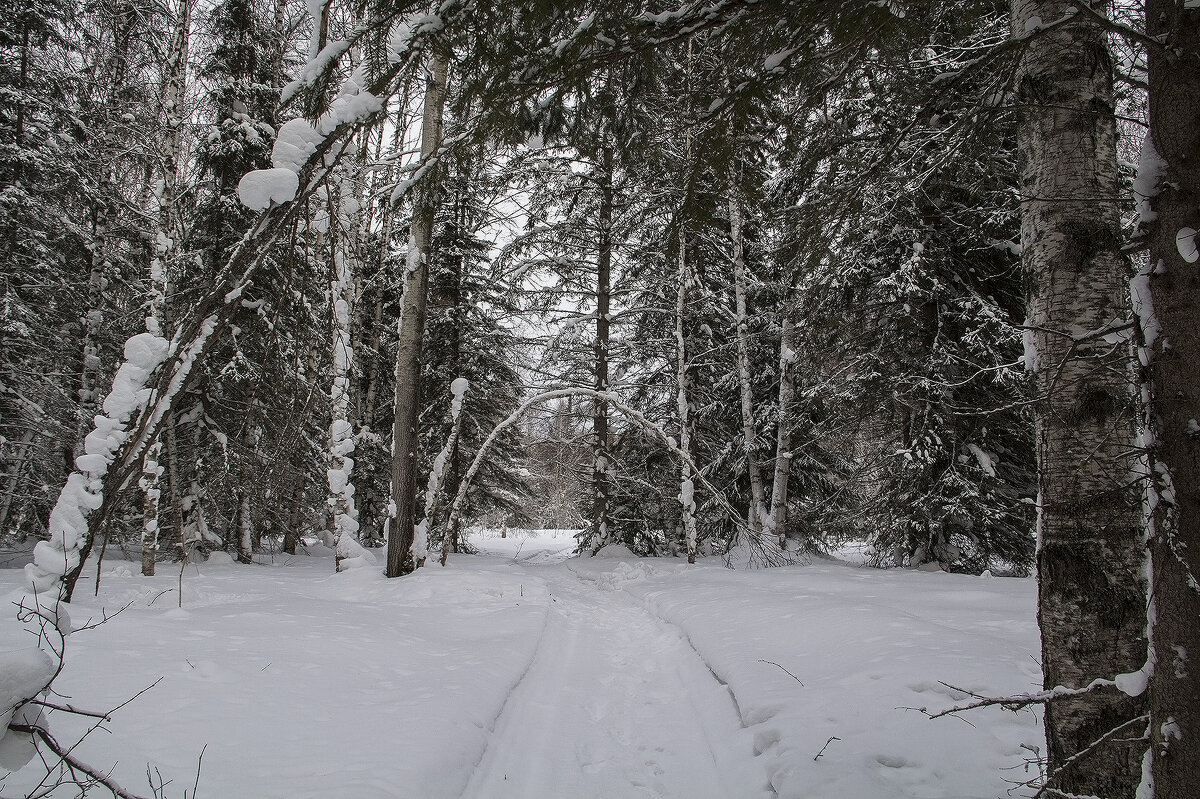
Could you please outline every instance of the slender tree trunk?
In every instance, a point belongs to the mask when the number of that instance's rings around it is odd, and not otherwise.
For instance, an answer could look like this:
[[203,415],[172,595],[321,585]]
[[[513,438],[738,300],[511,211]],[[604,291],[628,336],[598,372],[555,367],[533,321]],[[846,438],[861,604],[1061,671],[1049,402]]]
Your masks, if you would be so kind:
[[[1045,687],[1079,688],[1140,669],[1146,659],[1144,591],[1139,579],[1143,558],[1137,492],[1130,479],[1135,417],[1127,349],[1110,341],[1127,313],[1112,98],[1112,65],[1104,31],[1066,0],[1013,0],[1013,35],[1019,37],[1075,14],[1068,23],[1033,37],[1026,45],[1016,78],[1019,94],[1023,265],[1029,281],[1027,363],[1034,370],[1040,400],[1034,414],[1039,477],[1039,614]],[[1070,761],[1107,733],[1143,714],[1144,701],[1112,689],[1100,689],[1080,696],[1056,698],[1046,706],[1046,724],[1051,788],[1069,794],[1121,799],[1132,797],[1140,778],[1143,747],[1134,729]]]
[[[168,279],[167,268],[178,252],[177,242],[184,235],[176,221],[178,211],[176,207],[182,145],[183,119],[192,0],[180,0],[176,9],[176,25],[167,58],[163,106],[166,128],[161,190],[156,193],[155,202],[158,220],[158,229],[150,265],[150,299],[146,324],[148,330],[156,335],[164,335]],[[159,462],[162,450],[161,437],[156,437],[147,448],[143,461],[143,470],[139,485],[143,492],[142,575],[153,576],[158,548],[160,499],[161,491],[159,484],[163,469]]]
[[284,553],[295,556],[300,537],[299,528],[301,521],[304,498],[304,478],[302,473],[298,473],[293,482],[291,496],[291,508],[289,512],[287,528],[285,529],[282,547]]
[[679,235],[678,266],[675,317],[676,369],[676,405],[679,424],[679,448],[685,456],[680,462],[680,498],[684,544],[688,563],[693,565],[696,559],[695,486],[689,460],[691,456],[690,415],[688,396],[688,365],[684,319],[686,306],[687,286],[689,279],[686,254],[686,232],[681,224]]
[[[603,150],[601,163],[597,176],[600,194],[598,217],[596,304],[596,333],[594,345],[594,364],[593,387],[596,392],[607,392],[609,387],[609,368],[612,237],[613,196],[612,149],[606,146]],[[593,457],[592,480],[593,487],[592,548],[594,552],[610,543],[609,516],[611,458],[608,445],[609,433],[607,401],[596,398],[593,407]]]
[[[412,554],[416,505],[418,450],[418,429],[421,392],[421,359],[428,294],[428,256],[438,199],[438,165],[432,162],[417,186],[410,234],[401,326],[398,344],[391,471],[392,505],[389,514],[386,576],[395,577],[410,573],[415,567]],[[423,161],[427,159],[441,146],[447,63],[444,55],[436,54],[431,57],[430,72],[424,100],[421,153]]]
[[1142,361],[1148,371],[1148,412],[1151,509],[1149,536],[1152,570],[1150,724],[1153,795],[1169,799],[1197,799],[1200,795],[1200,577],[1200,369],[1200,251],[1200,100],[1200,8],[1167,0],[1147,0],[1145,31],[1172,52],[1151,49],[1148,54],[1150,130],[1147,155],[1154,158],[1158,180],[1149,204],[1155,218],[1144,220],[1150,243],[1148,266],[1133,284],[1145,345]]
[[330,216],[332,221],[330,244],[331,267],[330,292],[333,337],[331,357],[333,368],[331,391],[331,419],[327,457],[330,513],[329,530],[335,538],[335,570],[341,571],[353,564],[362,564],[374,559],[356,540],[359,526],[352,478],[355,441],[350,417],[350,373],[354,357],[351,341],[351,312],[355,301],[353,260],[355,251],[352,226],[343,224],[350,210],[345,204],[352,200],[352,181],[345,179],[339,181],[337,196],[331,199]]
[[186,543],[184,533],[181,481],[182,476],[179,462],[175,415],[172,411],[165,420],[165,432],[167,456],[167,469],[172,519],[172,537],[175,543],[175,559],[182,562],[186,557]]
[[[79,376],[79,414],[80,434],[76,436],[76,441],[82,443],[83,437],[99,407],[99,386],[101,366],[99,340],[103,324],[104,288],[112,265],[108,257],[108,236],[109,212],[102,198],[93,209],[93,225],[90,246],[90,264],[87,288],[87,303],[83,319],[82,354]],[[102,188],[107,188],[109,182],[105,181]]]
[[739,182],[736,166],[730,166],[728,206],[734,275],[737,355],[738,378],[744,452],[751,491],[751,507],[748,514],[748,521],[751,532],[757,535],[761,530],[764,520],[768,519],[763,480],[755,452],[756,431],[755,427],[750,369],[747,298],[747,287],[742,208],[737,195]]
[[0,536],[7,531],[6,527],[15,495],[22,479],[28,454],[32,448],[33,429],[25,430],[19,443],[14,447],[9,447],[16,452],[10,459],[12,465],[7,473],[2,497],[0,497]]
[[794,394],[794,328],[790,319],[784,318],[781,325],[779,372],[778,415],[775,458],[770,511],[771,527],[781,548],[786,550],[788,484],[792,459],[791,444],[791,406]]
[[252,529],[250,500],[248,491],[242,489],[237,492],[238,502],[234,530],[236,538],[236,559],[238,563],[249,564],[253,562],[252,553]]

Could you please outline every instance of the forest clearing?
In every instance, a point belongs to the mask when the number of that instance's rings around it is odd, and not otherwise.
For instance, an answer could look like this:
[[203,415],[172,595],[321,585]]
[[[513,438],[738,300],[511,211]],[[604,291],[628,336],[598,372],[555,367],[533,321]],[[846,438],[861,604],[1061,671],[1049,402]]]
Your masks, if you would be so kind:
[[444,0],[8,0],[0,15],[0,559],[9,612],[0,614],[0,795],[149,797],[428,796],[1026,797],[1030,799],[1200,799],[1200,245],[1200,0],[565,0],[507,3]]

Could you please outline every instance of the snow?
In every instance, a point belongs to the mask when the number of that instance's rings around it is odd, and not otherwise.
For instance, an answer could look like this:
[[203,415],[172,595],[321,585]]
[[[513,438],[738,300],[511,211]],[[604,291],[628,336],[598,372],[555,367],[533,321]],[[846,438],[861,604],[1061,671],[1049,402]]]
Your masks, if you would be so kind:
[[1143,141],[1139,162],[1132,188],[1137,200],[1137,209],[1141,223],[1153,222],[1159,215],[1152,209],[1150,200],[1161,192],[1160,182],[1166,170],[1166,165],[1154,146],[1150,133],[1148,132]]
[[129,421],[151,398],[151,389],[146,387],[151,375],[168,355],[169,343],[162,337],[146,332],[129,337],[124,348],[124,359],[114,376],[111,389],[101,406],[105,414],[94,416],[92,431],[85,436],[83,454],[76,458],[76,470],[69,475],[50,514],[49,525],[50,539],[38,542],[34,549],[34,561],[25,569],[25,584],[37,592],[48,591],[77,565],[88,530],[87,514],[101,507],[103,500],[103,480],[119,449],[126,443],[129,433],[126,427]]
[[1189,227],[1183,227],[1176,233],[1176,244],[1178,252],[1183,260],[1190,264],[1196,263],[1200,258],[1200,250],[1197,243],[1197,231]]
[[306,119],[293,119],[283,124],[279,129],[272,151],[272,167],[298,172],[317,149],[323,138]]
[[764,60],[763,67],[764,71],[770,72],[780,70],[783,64],[796,52],[798,48],[790,48],[778,52],[768,57]]
[[1118,690],[1127,695],[1133,697],[1141,696],[1146,691],[1152,671],[1152,667],[1149,662],[1137,671],[1116,675],[1114,682]]
[[981,469],[986,475],[993,478],[997,476],[994,466],[993,456],[983,450],[974,443],[970,443],[966,446],[975,458]]
[[[1002,796],[1043,742],[1037,713],[988,708],[934,721],[912,708],[945,709],[969,697],[939,682],[985,694],[1006,695],[1035,689],[1039,683],[1034,581],[860,568],[832,562],[747,572],[724,569],[715,558],[691,567],[676,559],[635,559],[610,546],[602,558],[569,558],[575,531],[468,532],[480,554],[388,581],[372,568],[333,574],[332,552],[317,545],[295,557],[261,555],[253,568],[223,558],[185,569],[181,585],[173,568],[147,579],[109,553],[98,597],[81,590],[73,608],[77,619],[132,602],[128,610],[95,629],[72,634],[58,689],[78,705],[107,710],[161,677],[162,683],[114,715],[109,735],[88,737],[76,752],[144,794],[147,763],[178,784],[190,784],[205,745],[199,791],[207,796],[372,797],[703,797],[843,799],[979,798]],[[37,761],[5,779],[5,791],[20,795],[39,780]],[[71,743],[84,731],[83,720],[50,713],[56,736]],[[22,584],[19,570],[0,570],[0,592]]]
[[260,212],[268,209],[274,204],[289,202],[294,199],[298,190],[298,177],[296,172],[286,168],[270,168],[272,169],[254,170],[244,175],[238,185],[238,196],[241,203],[251,210]]

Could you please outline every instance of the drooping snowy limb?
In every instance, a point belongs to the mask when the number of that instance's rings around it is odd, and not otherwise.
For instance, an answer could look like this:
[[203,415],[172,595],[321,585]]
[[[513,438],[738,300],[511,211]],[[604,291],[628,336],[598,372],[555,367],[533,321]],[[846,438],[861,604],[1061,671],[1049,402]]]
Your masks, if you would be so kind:
[[1200,328],[1196,323],[1200,302],[1200,238],[1200,140],[1197,136],[1197,110],[1200,106],[1200,4],[1146,0],[1145,35],[1159,47],[1147,45],[1149,128],[1134,189],[1140,194],[1142,230],[1149,245],[1148,260],[1131,285],[1141,336],[1138,361],[1143,370],[1142,388],[1147,472],[1146,508],[1149,557],[1147,567],[1152,601],[1147,617],[1150,736],[1138,799],[1200,797],[1196,772],[1200,757],[1200,480],[1200,389],[1196,386],[1200,360]]
[[[435,460],[427,481],[422,520],[416,527],[413,549],[414,557],[419,566],[427,556],[428,533],[432,525],[449,463],[457,445],[461,428],[464,396],[469,387],[467,379],[459,376],[451,384],[452,399],[451,408],[452,428],[445,444]],[[446,564],[453,542],[449,529],[443,540],[440,559],[442,566]]]
[[788,483],[792,458],[791,445],[791,407],[794,394],[794,377],[796,357],[794,350],[794,325],[786,315],[781,323],[779,370],[778,412],[775,459],[770,506],[770,532],[776,536],[780,547],[786,549]]
[[[1038,532],[1039,616],[1045,685],[1073,688],[1140,669],[1147,659],[1144,635],[1146,599],[1141,579],[1144,557],[1136,491],[1131,479],[1136,424],[1128,355],[1125,347],[1097,340],[1075,341],[1051,331],[1097,331],[1125,317],[1127,311],[1112,93],[1112,65],[1104,30],[1066,0],[1014,0],[1011,35],[1024,41],[1014,85],[1018,87],[1022,261],[1029,287],[1027,357],[1041,401],[1035,405],[1035,439],[1039,475]],[[1097,732],[1116,727],[1144,713],[1144,700],[1115,691],[1096,691],[1077,696],[1054,697],[1045,705],[1049,764],[1051,772],[1095,740]],[[1141,779],[1143,746],[1114,739],[1084,767],[1066,771],[1057,787],[1068,793],[1131,797]],[[1069,19],[1044,35],[1025,38],[1049,21]]]
[[[105,613],[101,621],[91,622],[73,630],[68,609],[59,602],[44,606],[37,596],[22,598],[17,605],[17,618],[20,623],[36,625],[37,647],[0,653],[0,670],[11,705],[0,707],[0,740],[9,735],[33,737],[35,746],[48,748],[53,757],[40,753],[45,774],[40,782],[25,795],[33,797],[48,796],[57,786],[68,783],[74,786],[102,785],[116,797],[139,799],[111,777],[110,772],[83,761],[73,752],[80,743],[110,721],[115,713],[158,684],[160,679],[108,711],[91,711],[66,703],[47,700],[64,665],[68,637],[71,633],[95,628],[127,609],[129,604],[112,614]],[[50,732],[44,710],[52,710],[91,720],[82,736],[73,735],[70,747],[60,744]]]
[[463,477],[458,490],[450,508],[448,525],[452,526],[457,523],[459,513],[472,479],[481,466],[492,445],[505,430],[521,421],[529,410],[536,405],[555,399],[577,396],[602,399],[614,410],[620,413],[662,444],[676,457],[687,462],[692,473],[725,512],[732,523],[743,532],[748,534],[746,540],[753,547],[761,545],[765,548],[774,544],[761,541],[757,533],[749,530],[742,518],[742,514],[728,501],[723,492],[707,479],[688,454],[683,452],[675,439],[670,436],[658,425],[652,422],[640,412],[620,401],[618,396],[610,392],[601,397],[591,388],[565,388],[546,391],[529,398],[523,402],[506,418],[496,425],[481,445]]
[[[409,573],[415,566],[412,549],[415,531],[416,477],[419,439],[418,432],[421,374],[421,359],[428,294],[428,256],[439,195],[436,164],[419,184],[414,199],[403,301],[403,320],[398,339],[391,472],[391,499],[388,528],[387,577],[394,577]],[[422,161],[426,161],[440,150],[443,128],[443,114],[448,63],[445,54],[435,53],[430,56],[429,73],[424,101],[421,146]]]
[[1102,690],[1120,690],[1121,681],[1098,678],[1082,688],[1070,688],[1059,686],[1043,691],[998,697],[984,697],[967,690],[943,682],[941,684],[952,690],[971,696],[976,697],[975,701],[955,706],[936,712],[930,712],[924,708],[917,708],[931,719],[984,707],[998,706],[1015,711],[1032,705],[1045,704],[1054,699],[1065,697],[1076,697]]
[[746,268],[744,248],[743,215],[739,196],[739,175],[735,164],[731,164],[728,171],[728,194],[727,201],[732,249],[732,263],[734,268],[735,316],[738,385],[742,425],[743,450],[751,489],[751,506],[748,513],[749,528],[757,534],[769,521],[761,472],[755,453],[756,436],[750,371]]
[[[178,216],[177,202],[183,140],[187,67],[191,17],[195,0],[178,0],[173,12],[175,24],[166,60],[166,76],[162,109],[165,122],[164,150],[162,159],[160,184],[154,195],[153,210],[157,219],[157,231],[150,263],[149,297],[146,327],[149,332],[160,336],[165,326],[166,297],[168,292],[167,266],[178,255],[178,243],[184,235]],[[162,442],[157,436],[146,449],[139,486],[143,492],[142,559],[142,575],[153,576],[158,548],[162,466],[160,462]]]

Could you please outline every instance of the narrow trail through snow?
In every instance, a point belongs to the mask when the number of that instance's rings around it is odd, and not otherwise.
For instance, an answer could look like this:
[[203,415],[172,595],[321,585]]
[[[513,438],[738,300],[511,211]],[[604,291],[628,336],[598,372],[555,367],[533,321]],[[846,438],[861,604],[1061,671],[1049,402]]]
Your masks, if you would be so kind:
[[[513,565],[545,583],[552,597],[547,624],[528,673],[510,695],[465,792],[465,799],[528,799],[532,797],[569,797],[583,799],[614,796],[692,799],[766,796],[761,770],[755,764],[749,735],[742,729],[733,700],[675,628],[651,616],[627,593],[583,579],[565,565]],[[616,785],[629,785],[628,791],[613,792]]]

